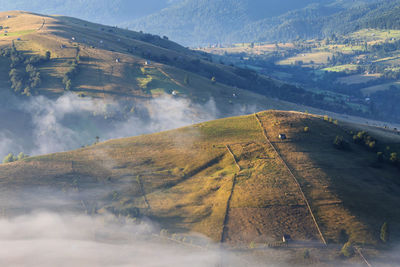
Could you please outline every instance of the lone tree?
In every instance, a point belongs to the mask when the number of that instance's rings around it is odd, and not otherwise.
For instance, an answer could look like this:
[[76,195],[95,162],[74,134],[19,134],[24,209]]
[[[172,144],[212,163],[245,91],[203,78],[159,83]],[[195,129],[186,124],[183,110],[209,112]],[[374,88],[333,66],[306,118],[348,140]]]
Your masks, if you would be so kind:
[[382,242],[387,243],[389,238],[389,233],[388,226],[387,222],[384,222],[381,228],[380,238]]
[[190,83],[189,78],[190,77],[186,74],[184,78],[184,83],[188,85]]
[[348,258],[352,256],[354,252],[353,249],[351,242],[348,242],[344,244],[341,250],[341,253],[343,256]]
[[211,79],[211,83],[214,84],[216,84],[216,78],[214,75]]
[[344,140],[343,136],[336,136],[333,142],[333,146],[337,149],[342,150],[349,150],[349,145],[347,141],[345,140]]
[[393,152],[395,153],[391,153],[390,156],[390,162],[394,163],[393,164],[397,163],[398,159],[398,157],[397,153]]
[[13,154],[14,153],[9,153],[8,155],[4,157],[3,162],[4,163],[9,163],[13,162],[17,160]]
[[50,51],[46,51],[45,56],[45,57],[47,61],[50,60],[51,56],[51,52]]
[[22,152],[20,152],[17,157],[17,160],[22,160],[29,157],[29,156],[25,154]]

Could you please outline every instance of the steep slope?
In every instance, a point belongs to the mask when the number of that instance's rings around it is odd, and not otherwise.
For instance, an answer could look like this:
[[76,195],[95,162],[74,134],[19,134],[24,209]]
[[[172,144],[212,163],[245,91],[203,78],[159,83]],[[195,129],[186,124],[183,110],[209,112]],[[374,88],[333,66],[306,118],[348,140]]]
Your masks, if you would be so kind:
[[[211,62],[208,55],[197,53],[159,36],[139,33],[101,25],[66,17],[54,17],[22,12],[7,12],[1,14],[0,24],[3,28],[0,38],[0,46],[3,50],[0,64],[5,70],[2,74],[3,87],[8,87],[7,80],[11,81],[12,88],[19,94],[42,94],[54,97],[70,90],[89,96],[134,101],[142,103],[152,98],[167,95],[187,98],[195,102],[203,103],[212,97],[217,103],[223,115],[232,111],[234,104],[262,104],[275,102],[249,91],[271,96],[282,95],[285,99],[285,90],[293,91],[291,95],[306,99],[305,92],[293,87],[283,87],[265,76],[257,75],[253,72]],[[34,83],[33,78],[39,76],[39,82]],[[8,80],[7,73],[15,69]],[[48,58],[44,57],[49,50]]]
[[[343,242],[343,235],[353,242],[361,244],[378,244],[380,226],[385,221],[390,223],[392,240],[400,239],[400,219],[397,206],[400,191],[399,170],[389,164],[383,163],[376,165],[376,153],[368,151],[360,145],[350,144],[351,150],[338,150],[332,146],[332,142],[338,134],[350,142],[351,130],[356,131],[355,125],[330,123],[318,117],[296,112],[267,111],[254,115],[217,120],[162,133],[110,141],[75,151],[30,158],[14,163],[0,165],[1,209],[7,217],[34,209],[46,208],[61,212],[72,210],[91,214],[109,212],[119,215],[139,218],[148,217],[173,233],[201,232],[214,240],[232,244],[273,243],[281,239],[283,234],[288,234],[298,241],[314,241],[318,244]],[[389,146],[393,149],[399,149],[400,137],[394,133],[382,130],[383,134],[373,133],[382,146]],[[288,139],[282,140],[277,137],[281,133],[285,133]]]
[[266,1],[256,1],[242,0],[238,1],[224,0],[213,1],[203,0],[187,0],[177,4],[126,25],[134,29],[138,29],[157,34],[165,34],[183,44],[194,46],[221,43],[230,43],[260,41],[276,41],[291,40],[300,37],[304,38],[321,37],[328,33],[335,32],[335,24],[346,29],[346,25],[341,19],[346,14],[352,14],[345,23],[352,23],[359,20],[359,16],[366,16],[377,7],[369,4],[379,2],[375,0],[344,1],[340,0],[318,0],[296,1],[289,0],[281,1],[270,0]]
[[51,1],[37,0],[35,1],[19,0],[14,1],[0,0],[0,11],[21,10],[51,15],[60,14],[76,17],[104,24],[117,24],[157,12],[171,4],[174,1],[162,0],[149,0],[145,2],[138,0],[119,0],[115,1],[101,0],[82,0],[78,1],[68,0],[55,0]]

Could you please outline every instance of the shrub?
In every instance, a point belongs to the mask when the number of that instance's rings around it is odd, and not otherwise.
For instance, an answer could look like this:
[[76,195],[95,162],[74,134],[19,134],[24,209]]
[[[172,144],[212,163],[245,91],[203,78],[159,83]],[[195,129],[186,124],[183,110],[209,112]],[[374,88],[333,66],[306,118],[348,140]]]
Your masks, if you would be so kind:
[[376,147],[376,141],[369,141],[371,142],[367,142],[369,143],[367,144],[369,149],[374,150]]
[[398,154],[394,152],[395,153],[391,153],[390,155],[390,159],[389,159],[391,163],[396,164],[398,161]]
[[45,56],[46,61],[49,61],[51,57],[51,52],[50,51],[46,51]]
[[22,160],[29,157],[29,156],[25,154],[23,152],[19,153],[19,155],[17,156],[17,160]]
[[389,236],[388,224],[386,222],[382,225],[381,229],[380,236],[381,241],[385,243],[388,242]]
[[352,242],[348,242],[344,244],[341,250],[341,255],[343,255],[345,257],[351,257],[354,253],[353,247],[351,243]]
[[213,76],[211,79],[211,83],[214,84],[216,84],[216,77]]
[[250,250],[251,249],[254,249],[256,246],[254,241],[252,241],[249,245]]
[[12,154],[14,153],[9,153],[8,155],[4,157],[3,162],[4,163],[9,163],[17,161],[17,158]]
[[349,149],[349,145],[347,141],[344,140],[343,136],[336,136],[333,142],[333,144],[336,149],[343,150],[347,150]]

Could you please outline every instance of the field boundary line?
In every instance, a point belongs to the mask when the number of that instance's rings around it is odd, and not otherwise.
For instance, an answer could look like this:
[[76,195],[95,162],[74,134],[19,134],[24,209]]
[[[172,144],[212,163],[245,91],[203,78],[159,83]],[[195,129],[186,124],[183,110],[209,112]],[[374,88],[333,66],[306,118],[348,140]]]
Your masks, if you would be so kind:
[[234,174],[234,176],[232,180],[232,185],[227,202],[226,207],[225,215],[224,217],[223,226],[222,230],[220,243],[224,243],[225,242],[227,227],[227,223],[229,216],[230,203],[231,201],[235,186],[236,182],[237,174]]
[[238,163],[237,159],[236,158],[236,157],[228,144],[225,145],[230,155],[233,157],[235,164],[239,171],[239,173],[242,169]]
[[[220,242],[221,244],[224,243],[226,238],[227,224],[229,217],[230,204],[234,190],[236,183],[237,173],[235,173],[233,178],[232,181],[232,186],[229,195],[226,205],[225,216],[224,215],[223,225]],[[240,173],[241,169],[241,168],[237,162],[236,158],[228,144],[225,145],[230,155],[233,157],[235,163]]]
[[372,266],[367,260],[362,253],[360,249],[361,248],[355,247],[354,248],[354,249],[359,255],[368,267],[372,267]]
[[151,207],[146,196],[146,195],[142,181],[141,177],[139,176],[141,175],[137,175],[137,181],[139,185],[144,201],[146,205],[149,210],[151,209]]
[[263,126],[258,114],[254,113],[255,117],[263,132],[263,134],[267,141],[273,149],[277,155],[280,160],[281,160],[295,182],[299,189],[308,209],[316,227],[321,239],[325,246],[327,245],[326,241],[321,231],[317,221],[314,215],[310,205],[304,193],[298,180],[293,173],[287,164],[273,144],[271,142],[268,137],[265,129]]

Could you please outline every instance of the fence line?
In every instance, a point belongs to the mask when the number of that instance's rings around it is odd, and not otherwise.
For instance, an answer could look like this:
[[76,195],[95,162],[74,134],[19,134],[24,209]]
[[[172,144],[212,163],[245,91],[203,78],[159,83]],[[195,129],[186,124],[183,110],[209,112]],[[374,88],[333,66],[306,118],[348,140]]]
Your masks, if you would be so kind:
[[359,255],[368,267],[372,267],[372,266],[366,259],[359,248],[358,247],[354,247],[354,249]]
[[327,245],[326,241],[322,233],[308,201],[302,189],[300,184],[295,176],[285,161],[275,147],[271,142],[268,137],[265,129],[263,126],[261,121],[256,113],[255,112],[255,117],[263,132],[264,137],[265,137],[268,143],[273,149],[274,151],[277,155],[280,160],[281,160],[295,182],[299,189],[303,198],[304,202],[305,202],[308,209],[316,227],[321,239],[325,246]]
[[242,170],[239,164],[238,163],[236,158],[234,154],[229,145],[226,145],[226,147],[231,156],[233,157],[235,164],[237,167],[240,173],[241,169]]

